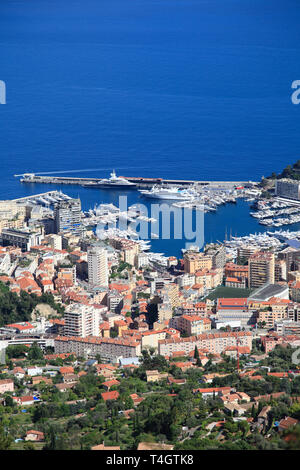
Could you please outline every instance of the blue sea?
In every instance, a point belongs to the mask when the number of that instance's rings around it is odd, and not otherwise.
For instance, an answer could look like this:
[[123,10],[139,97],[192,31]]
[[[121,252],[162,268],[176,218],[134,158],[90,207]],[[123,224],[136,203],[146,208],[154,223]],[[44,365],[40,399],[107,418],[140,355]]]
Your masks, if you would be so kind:
[[[0,79],[6,83],[6,105],[0,105],[0,139],[1,173],[0,200],[57,188],[42,185],[26,186],[12,175],[27,172],[52,172],[60,174],[107,177],[113,167],[120,175],[213,180],[257,180],[300,159],[300,105],[291,104],[292,82],[300,78],[300,4],[296,0],[12,0],[0,0]],[[216,214],[205,214],[205,241],[223,240],[226,232],[239,235],[264,230],[249,214],[249,205],[242,200],[236,205],[222,206]],[[119,194],[64,186],[60,188],[72,196],[79,195],[85,210],[100,202],[115,201]],[[168,254],[179,254],[183,241],[152,240],[153,249]],[[132,192],[129,203],[138,202],[138,195]],[[300,228],[299,224],[288,228]]]

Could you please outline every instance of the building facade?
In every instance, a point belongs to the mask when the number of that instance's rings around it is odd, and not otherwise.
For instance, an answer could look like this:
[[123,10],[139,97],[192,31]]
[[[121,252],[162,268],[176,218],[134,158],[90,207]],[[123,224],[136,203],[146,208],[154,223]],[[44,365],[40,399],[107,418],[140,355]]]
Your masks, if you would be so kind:
[[275,282],[275,257],[274,253],[268,252],[260,252],[255,253],[250,256],[248,261],[249,265],[249,288],[255,288],[260,287],[267,283],[274,284]]
[[78,236],[82,236],[81,210],[81,203],[80,199],[71,199],[67,200],[61,201],[55,205],[54,212],[56,233],[68,232],[74,235]]
[[99,336],[100,332],[100,328],[99,327],[101,318],[98,309],[96,309],[92,306],[80,304],[72,304],[66,308],[64,318],[65,322],[64,331],[64,336],[75,337]]
[[107,252],[104,248],[96,247],[92,247],[88,249],[87,260],[88,258],[88,279],[90,287],[108,287],[108,277],[109,279],[108,267]]

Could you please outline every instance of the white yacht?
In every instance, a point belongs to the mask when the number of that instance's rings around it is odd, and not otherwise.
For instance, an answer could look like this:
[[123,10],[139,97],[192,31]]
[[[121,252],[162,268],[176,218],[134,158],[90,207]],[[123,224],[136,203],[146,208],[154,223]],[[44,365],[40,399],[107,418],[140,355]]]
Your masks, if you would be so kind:
[[181,250],[182,254],[186,254],[185,253],[190,251],[194,252],[198,252],[199,254],[200,250],[200,247],[197,245],[191,245],[187,248],[182,248]]
[[108,179],[103,179],[97,182],[94,182],[88,183],[84,185],[85,187],[100,188],[132,188],[136,187],[136,184],[127,180],[126,178],[116,176],[115,170],[113,170]]
[[149,190],[140,190],[139,192],[144,196],[150,198],[165,200],[173,200],[180,201],[189,200],[193,198],[193,194],[187,190],[180,190],[179,188],[175,187],[168,187],[162,188],[155,185]]

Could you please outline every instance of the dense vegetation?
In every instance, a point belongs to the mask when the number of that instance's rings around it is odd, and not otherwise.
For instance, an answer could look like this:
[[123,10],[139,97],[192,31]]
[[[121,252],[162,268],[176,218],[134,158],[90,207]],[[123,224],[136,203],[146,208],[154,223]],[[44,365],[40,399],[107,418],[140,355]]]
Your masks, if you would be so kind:
[[269,177],[268,175],[267,179],[276,179],[287,178],[295,180],[300,180],[300,160],[297,161],[297,162],[292,165],[287,165],[287,166],[281,173],[277,174],[274,171]]
[[[222,363],[214,364],[211,359],[204,367],[193,368],[184,372],[161,356],[154,354],[154,350],[143,351],[140,366],[134,370],[120,369],[115,373],[120,385],[110,388],[119,390],[119,399],[112,401],[104,401],[101,395],[105,390],[103,383],[106,379],[97,373],[93,366],[86,366],[84,360],[79,358],[75,365],[75,373],[84,369],[85,373],[73,388],[62,393],[54,385],[63,382],[63,378],[59,372],[53,379],[53,384],[40,383],[33,388],[40,393],[42,402],[28,408],[27,413],[22,413],[19,407],[14,403],[9,394],[5,394],[6,406],[0,406],[0,448],[41,448],[50,450],[67,449],[89,449],[93,446],[103,442],[107,445],[120,445],[122,449],[135,449],[141,441],[173,443],[175,450],[212,449],[300,449],[300,431],[297,427],[287,434],[279,434],[274,423],[287,415],[300,420],[300,403],[293,400],[291,396],[300,396],[300,377],[281,379],[267,375],[268,369],[258,368],[263,380],[251,380],[247,377],[240,377],[236,370],[236,360],[223,356]],[[249,420],[235,421],[231,415],[224,411],[224,404],[218,396],[205,399],[199,394],[193,392],[193,388],[231,385],[239,391],[245,391],[251,398],[280,391],[284,393],[268,402],[261,400],[259,404],[252,402],[244,415]],[[292,348],[277,347],[261,364],[275,371],[286,371],[291,362]],[[7,351],[9,364],[12,360],[12,354],[20,354],[24,359],[22,367],[29,364],[43,365],[45,362],[38,347],[33,345],[25,354],[15,346]],[[146,371],[154,369],[170,374],[176,379],[186,379],[184,384],[169,383],[165,380],[154,382],[146,382]],[[45,440],[42,444],[14,443],[14,439],[23,438],[27,429],[36,429],[45,433]],[[271,405],[266,426],[261,430],[251,424],[251,419],[255,423],[260,412],[266,404]],[[17,395],[31,393],[32,387],[22,380],[14,379]],[[212,384],[205,385],[202,380],[203,373],[216,372],[229,375],[214,378]],[[137,394],[144,399],[138,406],[134,406],[131,394]],[[210,424],[220,422],[222,426],[209,429]],[[247,357],[241,357],[241,365],[247,361]],[[66,364],[74,359],[69,358],[62,361]],[[199,357],[196,349],[195,358]],[[0,374],[3,379],[7,374]],[[128,417],[123,413],[127,410]]]
[[44,293],[40,296],[33,294],[29,294],[25,291],[21,291],[20,296],[15,293],[10,291],[8,286],[0,282],[0,326],[12,323],[30,321],[32,312],[38,304],[44,303],[49,305],[59,313],[63,313],[63,307],[56,303],[52,294],[48,293]]

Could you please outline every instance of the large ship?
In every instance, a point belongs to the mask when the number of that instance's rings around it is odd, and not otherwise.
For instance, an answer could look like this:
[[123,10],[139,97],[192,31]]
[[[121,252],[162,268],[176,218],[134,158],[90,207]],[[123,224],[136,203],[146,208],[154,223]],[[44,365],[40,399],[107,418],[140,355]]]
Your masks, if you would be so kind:
[[110,174],[110,178],[107,179],[103,179],[97,182],[92,182],[84,184],[84,187],[95,188],[125,188],[127,189],[136,187],[136,183],[131,182],[129,181],[125,178],[116,176],[115,170],[112,170],[114,171]]
[[193,198],[193,196],[192,192],[184,189],[185,190],[180,190],[179,188],[175,187],[169,187],[165,188],[154,186],[149,190],[139,190],[140,193],[144,196],[149,198],[158,199],[169,200],[184,201],[189,200]]

